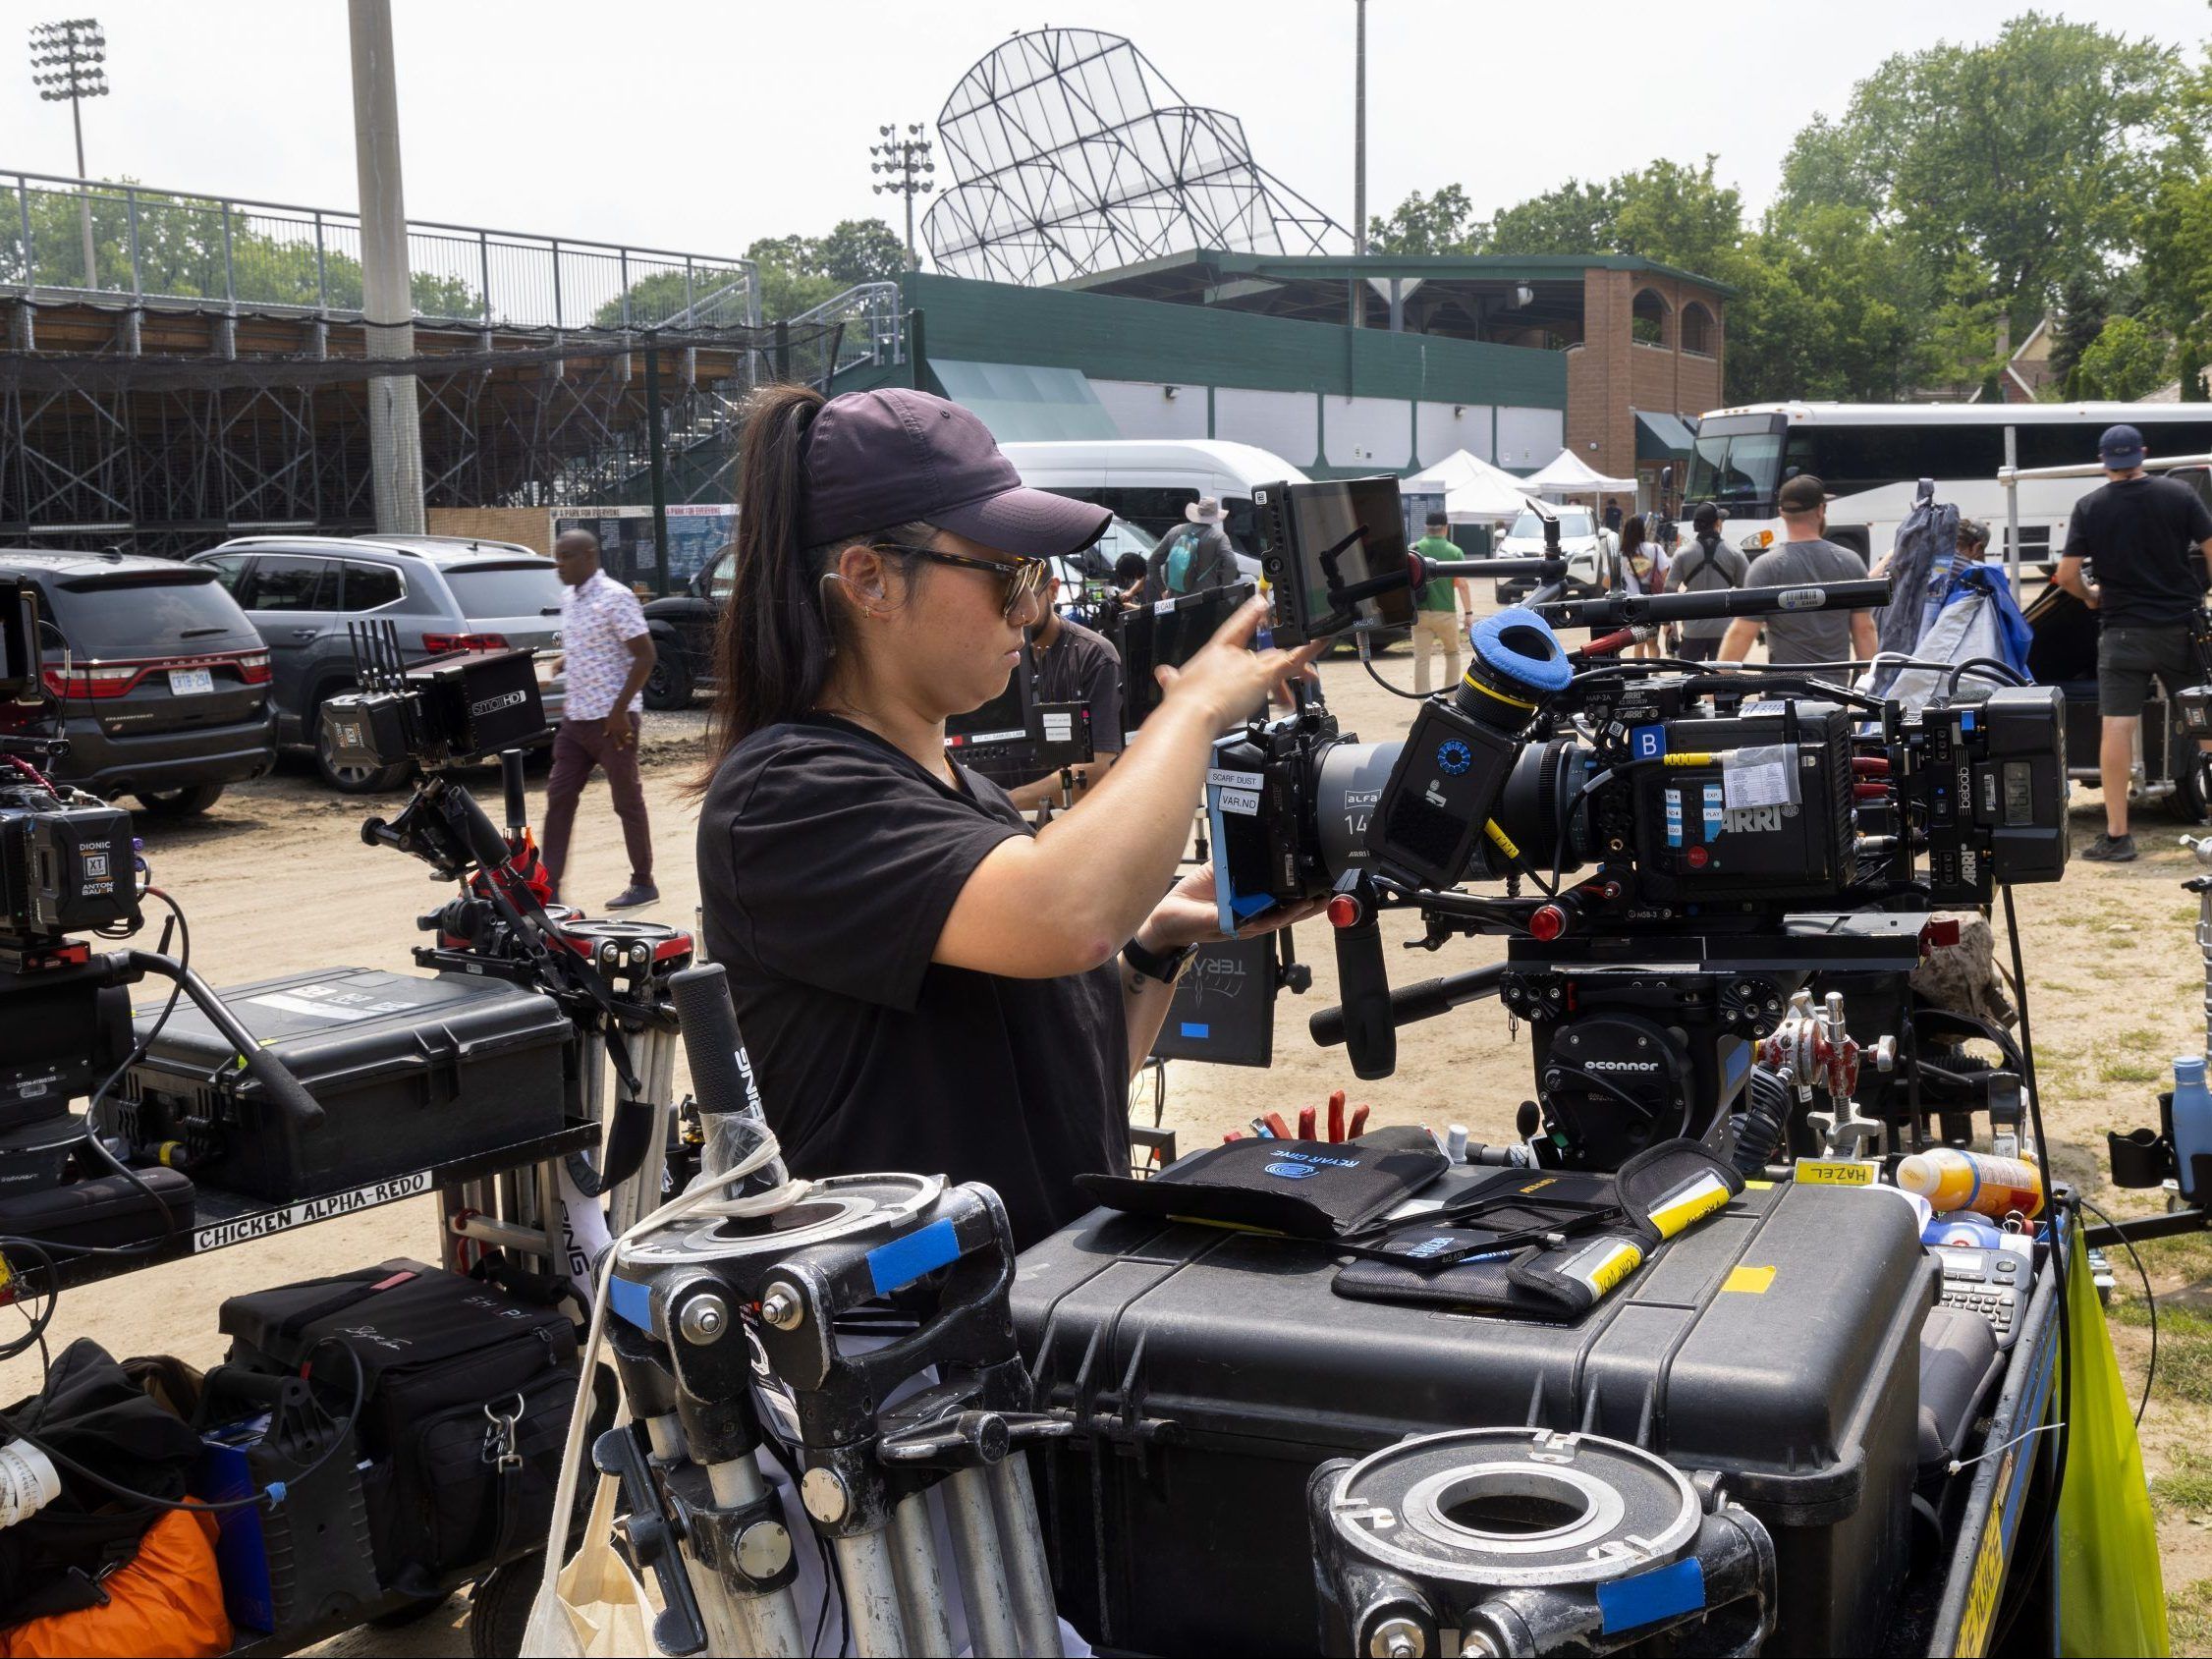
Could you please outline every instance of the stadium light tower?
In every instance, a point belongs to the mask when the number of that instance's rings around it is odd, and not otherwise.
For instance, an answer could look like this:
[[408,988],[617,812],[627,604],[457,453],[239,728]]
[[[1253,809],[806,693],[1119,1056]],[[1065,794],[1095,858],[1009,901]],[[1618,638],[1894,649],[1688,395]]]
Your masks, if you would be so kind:
[[914,197],[934,191],[932,151],[932,141],[921,136],[924,130],[920,124],[908,124],[903,138],[894,124],[879,127],[880,142],[870,146],[871,172],[890,176],[872,187],[873,194],[899,194],[905,196],[906,242],[910,267],[919,269],[914,238]]
[[[32,26],[29,30],[33,79],[43,101],[70,101],[75,135],[77,174],[81,181],[86,177],[81,109],[83,99],[106,95],[111,91],[104,75],[105,38],[96,19],[78,18]],[[81,185],[81,227],[86,290],[97,289],[96,259],[89,197]],[[28,268],[32,250],[25,249]]]

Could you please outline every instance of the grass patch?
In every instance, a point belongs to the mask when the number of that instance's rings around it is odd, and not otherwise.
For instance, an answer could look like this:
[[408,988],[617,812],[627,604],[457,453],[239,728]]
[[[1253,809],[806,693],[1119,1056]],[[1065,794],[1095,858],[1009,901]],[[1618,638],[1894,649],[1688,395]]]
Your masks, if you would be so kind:
[[2151,1060],[2131,1058],[2107,1059],[2095,1069],[2095,1079],[2100,1083],[2137,1086],[2159,1082],[2166,1077],[2165,1068]]
[[2202,1653],[2212,1650],[2212,1579],[2199,1579],[2167,1594],[2167,1606],[2171,1646],[2176,1653]]
[[2151,1480],[2150,1489],[2154,1501],[2163,1507],[2191,1515],[2212,1515],[2212,1459],[2185,1448],[2177,1448],[2171,1469]]
[[2124,1045],[2132,1048],[2145,1049],[2162,1047],[2166,1040],[2160,1032],[2149,1028],[2137,1027],[2119,1032],[2117,1040]]
[[[2159,1311],[2159,1356],[2156,1389],[2161,1398],[2212,1407],[2212,1317],[2162,1301]],[[2116,1300],[2109,1313],[2115,1322],[2138,1328],[2148,1326],[2147,1312],[2140,1299]],[[2212,1501],[2212,1464],[2202,1467],[2208,1499]]]

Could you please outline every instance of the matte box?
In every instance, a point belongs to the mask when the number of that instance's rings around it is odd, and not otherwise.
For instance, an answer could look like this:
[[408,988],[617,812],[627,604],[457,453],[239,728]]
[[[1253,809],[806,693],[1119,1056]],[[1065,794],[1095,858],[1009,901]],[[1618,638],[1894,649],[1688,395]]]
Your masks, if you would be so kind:
[[[1338,1265],[1327,1246],[1097,1210],[1023,1254],[1012,1300],[1019,1340],[1037,1379],[1039,1406],[1072,1407],[1092,1432],[1050,1443],[1038,1460],[1040,1502],[1062,1613],[1097,1646],[1118,1651],[1315,1653],[1318,1612],[1303,1494],[1309,1471],[1328,1459],[1362,1456],[1409,1436],[1465,1427],[1526,1426],[1600,1434],[1645,1447],[1687,1470],[1715,1469],[1775,1537],[1782,1591],[1770,1654],[1873,1652],[1908,1565],[1909,1505],[1915,1468],[1919,1338],[1937,1281],[1906,1205],[1880,1193],[1789,1186],[1754,1189],[1678,1239],[1577,1321],[1550,1323],[1337,1298],[1330,1287]],[[1423,1197],[1494,1172],[1459,1170]]]

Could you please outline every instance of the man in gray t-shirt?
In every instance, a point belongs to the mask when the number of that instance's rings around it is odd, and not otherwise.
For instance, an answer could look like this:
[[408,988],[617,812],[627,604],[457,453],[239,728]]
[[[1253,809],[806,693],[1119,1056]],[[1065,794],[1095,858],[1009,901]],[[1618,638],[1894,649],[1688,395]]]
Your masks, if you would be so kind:
[[[1751,588],[1808,586],[1866,578],[1865,560],[1852,550],[1825,539],[1827,495],[1821,480],[1802,473],[1783,484],[1779,503],[1787,539],[1751,561],[1744,586]],[[1745,661],[1763,624],[1768,637],[1768,662],[1774,666],[1871,660],[1878,646],[1872,610],[1828,611],[1737,618],[1731,625],[1718,654],[1723,662]],[[1826,677],[1848,680],[1848,671],[1835,669]]]

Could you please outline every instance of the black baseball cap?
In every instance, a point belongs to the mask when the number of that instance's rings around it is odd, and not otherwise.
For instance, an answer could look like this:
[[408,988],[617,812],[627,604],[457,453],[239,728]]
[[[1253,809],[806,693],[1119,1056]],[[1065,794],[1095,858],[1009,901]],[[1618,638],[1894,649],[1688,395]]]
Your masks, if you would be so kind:
[[1697,532],[1715,528],[1727,518],[1726,512],[1715,503],[1707,501],[1698,505],[1693,516],[1693,527]]
[[1833,498],[1818,477],[1803,472],[1784,482],[1779,493],[1779,508],[1784,514],[1811,512]]
[[1050,558],[1074,553],[1099,539],[1111,521],[1110,509],[1026,487],[984,424],[972,412],[939,397],[901,387],[839,395],[820,407],[804,437],[801,541],[809,547],[860,536],[912,522],[925,522],[997,550],[1028,558]]
[[2099,441],[2099,458],[2108,469],[2127,470],[2139,466],[2145,457],[2144,441],[2139,429],[2129,424],[2117,424],[2103,431]]

